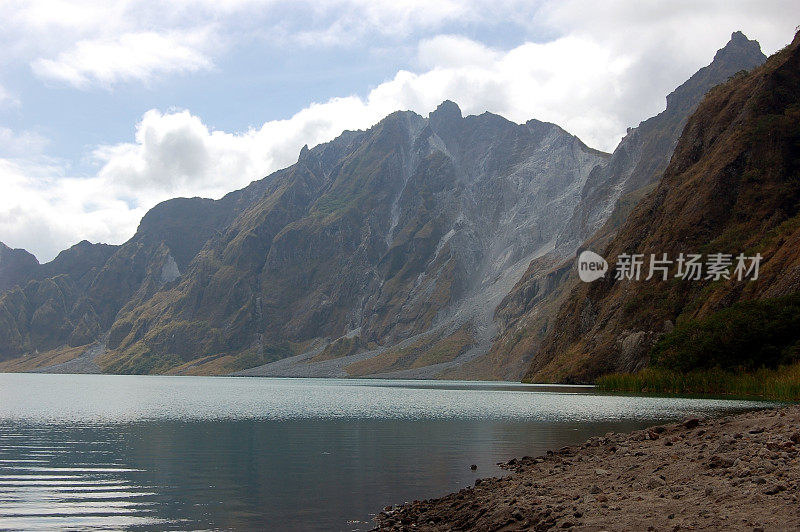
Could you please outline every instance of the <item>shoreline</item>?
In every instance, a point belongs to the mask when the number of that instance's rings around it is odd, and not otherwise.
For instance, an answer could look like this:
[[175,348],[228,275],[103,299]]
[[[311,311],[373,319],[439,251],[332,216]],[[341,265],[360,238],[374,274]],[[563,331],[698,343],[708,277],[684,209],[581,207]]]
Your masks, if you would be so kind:
[[545,530],[566,529],[592,531],[615,530],[800,530],[800,404],[773,409],[758,410],[719,418],[693,419],[627,433],[610,433],[578,445],[565,447],[535,458],[525,457],[500,464],[510,475],[476,480],[475,485],[439,498],[386,508],[376,516],[377,530]]
[[686,395],[687,394],[732,396],[774,401],[793,402],[800,402],[800,362],[771,369],[763,368],[753,371],[742,371],[736,372],[717,369],[682,372],[660,368],[650,367],[636,373],[620,374],[606,374],[597,379],[596,386],[599,391],[617,393]]

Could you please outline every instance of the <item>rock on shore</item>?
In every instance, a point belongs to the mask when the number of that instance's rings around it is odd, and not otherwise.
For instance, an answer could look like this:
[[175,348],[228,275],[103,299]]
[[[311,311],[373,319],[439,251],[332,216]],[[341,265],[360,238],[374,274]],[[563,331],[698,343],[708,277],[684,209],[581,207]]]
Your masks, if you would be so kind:
[[536,458],[526,457],[500,465],[512,473],[502,478],[478,479],[475,485],[439,499],[420,501],[386,509],[377,516],[378,530],[537,530],[568,529],[594,531],[607,530],[800,530],[800,405],[777,410],[764,410],[711,420],[690,419],[678,424],[659,426],[627,434],[609,434],[591,439],[580,446],[566,447]]

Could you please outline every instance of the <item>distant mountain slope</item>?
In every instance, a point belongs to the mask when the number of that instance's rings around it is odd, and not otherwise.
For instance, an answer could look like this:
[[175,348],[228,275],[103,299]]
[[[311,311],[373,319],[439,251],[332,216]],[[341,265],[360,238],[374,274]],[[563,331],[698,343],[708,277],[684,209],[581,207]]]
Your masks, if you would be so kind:
[[[297,162],[255,203],[208,243],[176,285],[122,311],[111,329],[106,367],[114,371],[150,371],[151,362],[194,370],[209,363],[214,371],[243,369],[304,351],[315,342],[325,342],[352,334],[363,347],[389,346],[417,335],[431,333],[430,342],[453,335],[462,325],[471,324],[456,352],[463,355],[468,343],[489,345],[491,320],[467,301],[488,290],[524,260],[551,241],[565,221],[590,170],[606,158],[555,125],[532,121],[519,126],[491,113],[464,118],[456,105],[446,101],[427,119],[410,112],[394,113],[366,132],[347,133],[333,142],[302,152]],[[375,372],[391,369],[376,363]],[[430,363],[446,361],[432,356]]]
[[175,199],[157,206],[144,217],[135,236],[112,253],[96,270],[58,259],[45,266],[50,277],[12,290],[0,298],[0,353],[6,357],[83,341],[102,340],[107,348],[95,361],[108,372],[226,372],[251,367],[324,345],[344,335],[355,339],[346,349],[330,348],[322,358],[393,345],[413,337],[418,346],[398,361],[379,357],[369,367],[376,372],[435,366],[487,347],[494,333],[488,301],[501,299],[534,256],[551,243],[565,223],[591,170],[607,158],[555,125],[532,120],[520,126],[491,113],[463,118],[455,103],[445,102],[427,118],[406,111],[392,114],[368,131],[346,132],[332,142],[302,151],[296,164],[221,200]]
[[32,256],[24,275],[17,275],[0,296],[0,361],[21,355],[88,345],[103,339],[121,308],[132,301],[146,297],[177,276],[181,267],[185,267],[211,234],[222,228],[227,221],[257,196],[264,183],[255,183],[216,202],[199,198],[170,200],[155,207],[144,217],[135,236],[122,246],[94,244],[84,241],[62,252],[51,262],[40,265]]
[[569,264],[582,238],[604,224],[598,236],[607,241],[664,168],[686,117],[709,87],[759,62],[758,45],[737,32],[710,64],[669,96],[667,110],[629,133],[612,156],[591,149],[556,125],[535,121],[517,125],[491,113],[465,117],[453,102],[445,102],[426,118],[410,112],[395,112],[367,131],[346,132],[331,142],[302,150],[296,163],[219,200],[177,198],[158,205],[145,215],[134,237],[121,246],[79,244],[27,276],[15,273],[0,301],[0,370],[28,369],[66,361],[83,347],[91,366],[108,372],[221,374],[239,371],[253,375],[520,378],[550,327],[563,295],[569,292]]
[[571,289],[557,316],[558,327],[549,331],[527,374],[527,379],[587,381],[607,371],[631,371],[646,365],[651,346],[660,335],[687,320],[708,317],[738,301],[765,300],[796,293],[800,287],[800,87],[800,36],[796,36],[794,42],[749,74],[741,74],[710,91],[686,125],[668,168],[656,189],[642,200],[607,247],[600,249],[613,267],[620,253],[665,254],[674,258],[688,253],[762,254],[759,280],[724,279],[627,281],[608,277],[590,284],[581,284]]
[[757,41],[748,39],[743,33],[738,31],[733,33],[729,42],[716,53],[711,63],[698,71],[666,97],[666,109],[657,115],[644,121],[637,127],[630,130],[620,143],[608,164],[597,168],[591,173],[581,194],[581,200],[576,208],[570,221],[559,236],[559,244],[571,244],[576,247],[589,238],[602,226],[611,214],[617,201],[622,197],[658,181],[669,161],[688,118],[709,90],[742,70],[749,70],[762,64],[766,59]]
[[559,234],[554,248],[547,254],[534,260],[519,282],[497,308],[496,318],[501,331],[488,353],[447,375],[456,378],[495,378],[516,380],[523,376],[536,356],[542,340],[551,329],[560,325],[553,320],[564,298],[578,282],[573,270],[576,251],[583,248],[602,249],[640,199],[655,186],[667,165],[688,118],[708,91],[742,70],[749,70],[767,60],[756,41],[749,40],[740,32],[734,32],[729,42],[716,53],[711,63],[701,69],[667,96],[667,109],[629,130],[605,165],[598,166],[591,172],[569,221]]

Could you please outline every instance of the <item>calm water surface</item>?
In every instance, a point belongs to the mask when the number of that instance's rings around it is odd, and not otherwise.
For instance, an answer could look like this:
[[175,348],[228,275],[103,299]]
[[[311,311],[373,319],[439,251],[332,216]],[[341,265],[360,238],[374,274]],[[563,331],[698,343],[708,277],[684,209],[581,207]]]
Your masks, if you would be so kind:
[[495,463],[515,456],[532,455],[611,431],[626,431],[691,415],[712,415],[759,407],[763,402],[605,396],[583,387],[458,382],[15,374],[0,374],[0,529],[197,529],[368,530],[374,513],[387,505],[445,494],[473,483],[477,477],[501,474]]

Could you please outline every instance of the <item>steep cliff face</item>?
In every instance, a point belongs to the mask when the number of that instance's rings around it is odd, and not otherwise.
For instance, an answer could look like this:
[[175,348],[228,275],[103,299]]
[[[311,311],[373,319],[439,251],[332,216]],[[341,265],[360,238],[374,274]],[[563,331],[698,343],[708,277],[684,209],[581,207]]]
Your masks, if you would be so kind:
[[[78,244],[38,270],[31,283],[18,286],[0,298],[0,346],[4,357],[102,340],[107,350],[95,361],[108,372],[227,372],[255,366],[314,349],[343,338],[314,361],[347,358],[365,350],[384,350],[408,340],[415,345],[398,360],[389,353],[366,366],[375,372],[436,366],[486,349],[494,333],[491,312],[533,258],[553,242],[577,202],[590,170],[608,158],[557,126],[532,120],[520,126],[493,114],[464,117],[455,103],[445,102],[426,118],[410,112],[394,113],[367,131],[347,132],[331,142],[301,152],[297,163],[218,201],[181,198],[162,203],[146,214],[132,240],[118,247]],[[344,374],[364,373],[356,365]]]
[[[430,333],[437,339],[450,336],[468,322],[488,345],[491,323],[470,299],[494,289],[499,278],[518,275],[519,266],[555,238],[591,169],[606,157],[554,125],[533,121],[519,126],[493,114],[464,117],[453,102],[445,102],[426,119],[411,112],[394,113],[366,132],[349,132],[332,142],[302,152],[297,163],[272,179],[263,196],[237,217],[223,232],[211,238],[175,284],[122,309],[111,328],[106,366],[115,371],[149,371],[152,359],[168,364],[215,364],[215,371],[243,369],[302,351],[311,343],[355,335],[362,346],[389,346],[417,335]],[[455,335],[472,344],[476,335]]]
[[796,293],[800,287],[800,180],[800,36],[794,42],[751,73],[739,75],[710,91],[686,125],[671,161],[658,187],[643,199],[602,254],[609,260],[613,272],[617,259],[622,253],[664,254],[676,259],[680,254],[762,255],[758,280],[706,278],[691,280],[676,279],[677,265],[670,267],[670,280],[633,281],[616,279],[610,275],[591,284],[581,284],[572,289],[556,319],[558,326],[547,334],[526,378],[537,380],[566,380],[587,381],[606,371],[633,371],[646,365],[653,342],[662,334],[689,320],[706,318],[740,301],[767,300]]
[[749,70],[762,64],[766,59],[757,41],[749,40],[742,32],[733,32],[730,42],[716,53],[711,63],[698,71],[666,97],[666,110],[631,129],[615,150],[608,164],[597,168],[591,173],[581,194],[581,199],[567,225],[559,236],[559,243],[575,248],[598,231],[611,214],[619,198],[659,181],[669,161],[688,118],[709,90],[742,70]]
[[497,308],[496,317],[501,330],[489,352],[451,375],[456,378],[480,375],[506,379],[520,379],[535,360],[543,339],[553,328],[562,326],[554,320],[560,306],[579,282],[574,272],[574,257],[579,249],[604,249],[636,204],[655,187],[668,163],[688,118],[708,91],[738,73],[762,64],[766,58],[761,52],[758,42],[749,40],[740,32],[735,32],[728,43],[716,53],[713,61],[668,95],[666,110],[628,131],[606,164],[596,167],[590,174],[569,220],[558,236],[553,250],[532,262],[520,281]]

